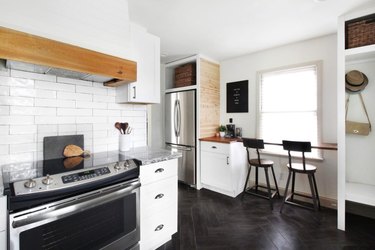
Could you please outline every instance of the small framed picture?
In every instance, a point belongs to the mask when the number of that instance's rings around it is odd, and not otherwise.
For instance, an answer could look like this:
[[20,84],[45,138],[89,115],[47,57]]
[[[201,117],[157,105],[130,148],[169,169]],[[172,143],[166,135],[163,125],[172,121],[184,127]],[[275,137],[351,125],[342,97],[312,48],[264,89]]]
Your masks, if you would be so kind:
[[240,81],[227,83],[227,113],[247,113],[248,111],[248,80],[242,80],[244,81]]

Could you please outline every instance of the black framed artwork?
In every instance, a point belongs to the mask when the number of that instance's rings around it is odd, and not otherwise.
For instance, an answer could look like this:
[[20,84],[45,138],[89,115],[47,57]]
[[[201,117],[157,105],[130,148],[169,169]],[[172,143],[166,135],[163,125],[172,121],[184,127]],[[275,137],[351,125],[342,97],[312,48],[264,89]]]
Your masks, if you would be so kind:
[[240,81],[227,83],[227,113],[244,113],[248,112],[248,80],[242,80],[244,81]]

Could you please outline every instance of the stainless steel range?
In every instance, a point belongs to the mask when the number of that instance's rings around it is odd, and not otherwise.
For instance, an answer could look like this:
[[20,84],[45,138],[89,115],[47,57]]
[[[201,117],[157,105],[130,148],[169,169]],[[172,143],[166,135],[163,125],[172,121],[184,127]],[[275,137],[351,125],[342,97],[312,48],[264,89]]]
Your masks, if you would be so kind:
[[108,160],[102,164],[96,164],[92,162],[101,162],[94,159],[88,159],[73,167],[65,165],[63,159],[55,159],[31,163],[15,164],[3,167],[3,176],[5,189],[4,193],[8,196],[9,224],[9,237],[8,245],[10,249],[138,249],[138,242],[140,237],[139,224],[139,161],[132,159],[123,159],[119,157],[117,161]]

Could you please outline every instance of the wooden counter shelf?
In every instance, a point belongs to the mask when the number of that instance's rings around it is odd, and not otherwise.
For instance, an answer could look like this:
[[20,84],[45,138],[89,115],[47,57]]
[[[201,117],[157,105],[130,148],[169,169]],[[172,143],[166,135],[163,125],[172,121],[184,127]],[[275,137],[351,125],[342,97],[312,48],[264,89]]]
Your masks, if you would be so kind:
[[[198,140],[203,141],[216,142],[221,143],[225,143],[242,142],[241,138],[232,138],[222,137],[218,137],[212,136],[214,137],[209,137],[201,138]],[[316,149],[327,150],[337,150],[337,144],[335,143],[321,143],[323,144],[316,145],[312,145],[312,148]],[[282,143],[266,142],[263,144],[270,145],[282,146]]]

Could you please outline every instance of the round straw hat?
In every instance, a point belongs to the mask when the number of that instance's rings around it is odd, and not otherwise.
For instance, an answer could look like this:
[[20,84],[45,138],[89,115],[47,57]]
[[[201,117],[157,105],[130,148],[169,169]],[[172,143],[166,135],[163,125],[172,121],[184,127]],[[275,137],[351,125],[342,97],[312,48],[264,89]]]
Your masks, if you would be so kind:
[[365,88],[368,84],[368,79],[366,75],[361,72],[357,70],[351,70],[353,71],[349,71],[345,76],[346,85],[345,83],[345,85],[348,92],[356,93],[361,91],[365,89]]

